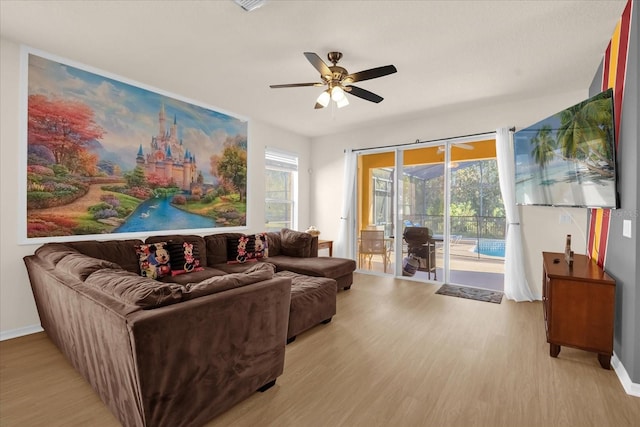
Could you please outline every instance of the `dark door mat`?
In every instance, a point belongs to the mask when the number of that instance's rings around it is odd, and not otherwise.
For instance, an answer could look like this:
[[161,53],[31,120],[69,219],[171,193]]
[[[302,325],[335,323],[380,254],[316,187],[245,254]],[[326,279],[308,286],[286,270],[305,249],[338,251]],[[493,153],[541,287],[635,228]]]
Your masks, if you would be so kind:
[[500,304],[502,300],[503,294],[502,292],[480,289],[469,287],[445,284],[444,284],[435,292],[438,294],[487,302]]

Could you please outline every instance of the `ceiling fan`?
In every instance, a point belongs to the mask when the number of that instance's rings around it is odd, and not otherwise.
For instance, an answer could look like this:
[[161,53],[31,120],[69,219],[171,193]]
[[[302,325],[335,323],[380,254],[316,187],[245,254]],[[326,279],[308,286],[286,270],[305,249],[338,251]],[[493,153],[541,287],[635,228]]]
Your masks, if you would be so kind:
[[285,84],[277,85],[270,85],[271,88],[283,88],[313,86],[318,87],[327,86],[326,90],[321,93],[316,102],[315,108],[320,109],[326,107],[332,99],[340,109],[349,103],[345,95],[347,93],[371,102],[378,103],[384,99],[376,94],[356,86],[351,85],[351,83],[382,77],[397,72],[396,66],[390,65],[365,70],[351,74],[344,68],[337,65],[338,61],[342,58],[342,52],[329,52],[327,56],[329,61],[334,65],[328,66],[316,53],[310,52],[305,52],[304,54],[308,61],[320,72],[321,82]]

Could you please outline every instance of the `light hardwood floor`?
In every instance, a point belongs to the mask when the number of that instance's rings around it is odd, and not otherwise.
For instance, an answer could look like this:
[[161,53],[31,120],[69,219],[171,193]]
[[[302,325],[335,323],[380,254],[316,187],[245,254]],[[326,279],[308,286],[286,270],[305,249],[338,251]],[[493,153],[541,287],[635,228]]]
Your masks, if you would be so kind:
[[[338,312],[331,323],[315,327],[287,346],[285,371],[271,390],[255,394],[211,422],[206,426],[293,426],[310,427],[341,426],[577,426],[640,426],[640,399],[626,394],[614,372],[601,369],[594,354],[563,347],[558,359],[551,358],[545,338],[541,303],[516,303],[504,300],[500,305],[433,294],[438,286],[383,277],[357,274],[352,290],[338,293]],[[0,343],[0,426],[117,426],[117,422],[90,387],[71,367],[44,334],[40,333]]]

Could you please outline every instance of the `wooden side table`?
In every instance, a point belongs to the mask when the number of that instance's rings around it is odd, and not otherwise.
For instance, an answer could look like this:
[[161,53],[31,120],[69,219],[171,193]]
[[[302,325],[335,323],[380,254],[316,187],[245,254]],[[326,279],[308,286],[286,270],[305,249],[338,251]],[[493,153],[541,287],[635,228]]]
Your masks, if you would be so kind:
[[328,249],[329,251],[329,256],[332,257],[333,247],[333,241],[331,240],[318,240],[318,250],[323,249]]
[[543,252],[543,304],[547,341],[550,345],[550,357],[557,357],[563,345],[597,353],[600,364],[604,369],[610,369],[610,360],[613,353],[613,342],[615,299],[615,281],[591,259],[584,255],[575,255],[572,269],[565,261],[563,253],[555,253]]

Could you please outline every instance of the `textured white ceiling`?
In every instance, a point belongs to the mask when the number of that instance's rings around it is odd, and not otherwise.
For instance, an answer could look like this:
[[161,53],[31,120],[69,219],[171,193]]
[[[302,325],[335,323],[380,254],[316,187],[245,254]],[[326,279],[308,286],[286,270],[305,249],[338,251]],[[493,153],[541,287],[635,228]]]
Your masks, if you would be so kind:
[[[464,104],[541,97],[547,94],[588,88],[627,0],[581,1],[272,1],[252,12],[246,12],[230,0],[199,1],[0,1],[0,35],[8,39],[211,106],[312,137],[360,128],[375,123],[430,114],[442,108],[453,109]],[[268,85],[318,81],[319,75],[302,54],[306,51],[316,52],[325,60],[327,51],[340,50],[344,55],[339,65],[352,72],[389,64],[397,66],[397,74],[356,84],[385,98],[379,105],[352,97],[347,108],[314,110],[313,105],[322,89],[313,87],[270,89]]]

